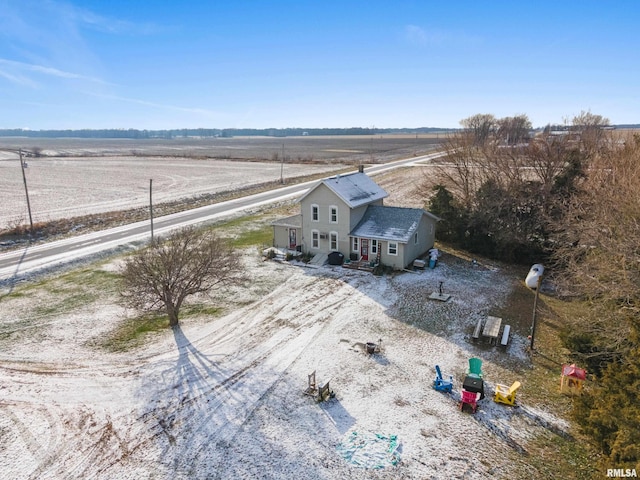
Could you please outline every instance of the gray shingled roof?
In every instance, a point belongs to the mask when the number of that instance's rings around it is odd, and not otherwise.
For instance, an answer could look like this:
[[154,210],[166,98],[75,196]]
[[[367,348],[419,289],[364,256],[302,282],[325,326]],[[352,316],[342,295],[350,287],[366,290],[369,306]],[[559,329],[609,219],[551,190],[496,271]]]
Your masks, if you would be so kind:
[[[326,185],[330,189],[346,203],[350,208],[354,208],[369,203],[388,197],[388,193],[378,185],[369,177],[364,173],[355,173],[347,175],[340,175],[323,180],[321,183]],[[314,187],[299,200],[301,200],[316,187]]]
[[277,219],[270,224],[274,226],[279,226],[293,228],[302,228],[302,214],[298,214],[293,216]]
[[370,238],[407,243],[415,232],[423,215],[429,215],[429,213],[421,209],[397,207],[385,206],[374,206],[370,205],[365,212],[364,216],[358,224],[349,235],[356,237]]

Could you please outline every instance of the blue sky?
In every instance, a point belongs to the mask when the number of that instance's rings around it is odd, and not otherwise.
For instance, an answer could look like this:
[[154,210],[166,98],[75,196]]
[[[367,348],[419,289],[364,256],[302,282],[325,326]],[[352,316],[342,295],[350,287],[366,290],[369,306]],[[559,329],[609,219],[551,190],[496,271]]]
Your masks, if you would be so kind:
[[168,1],[97,0],[75,1],[43,0],[0,0],[0,128],[61,129],[98,128],[164,129],[169,128],[398,127],[458,127],[460,120],[476,113],[491,113],[499,117],[527,113],[534,126],[563,122],[584,110],[607,117],[615,124],[640,122],[640,2],[630,1],[389,1]]

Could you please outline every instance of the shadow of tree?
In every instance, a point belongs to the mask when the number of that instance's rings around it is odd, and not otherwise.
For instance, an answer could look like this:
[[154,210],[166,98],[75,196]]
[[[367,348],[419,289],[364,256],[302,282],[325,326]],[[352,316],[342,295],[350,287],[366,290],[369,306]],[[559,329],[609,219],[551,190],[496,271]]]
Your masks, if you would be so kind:
[[140,394],[147,399],[146,411],[140,418],[147,427],[147,433],[159,450],[159,461],[173,471],[194,478],[199,478],[198,468],[219,461],[211,452],[218,445],[226,444],[228,435],[224,427],[234,422],[237,412],[233,409],[243,401],[238,392],[226,387],[233,381],[233,377],[228,370],[222,368],[208,355],[199,350],[186,336],[178,324],[172,330],[177,349],[177,358],[173,361],[162,361],[159,377],[146,379],[140,389]]

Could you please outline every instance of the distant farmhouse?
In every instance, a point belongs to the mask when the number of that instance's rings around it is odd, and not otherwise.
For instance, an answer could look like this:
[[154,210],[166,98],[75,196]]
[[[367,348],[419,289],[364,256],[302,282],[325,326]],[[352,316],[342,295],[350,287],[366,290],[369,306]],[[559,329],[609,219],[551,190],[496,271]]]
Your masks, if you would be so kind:
[[301,214],[273,221],[274,233],[274,247],[278,249],[300,252],[320,257],[335,252],[340,252],[348,262],[364,262],[383,265],[398,269],[404,268],[433,248],[438,217],[422,209],[383,206],[383,200],[389,194],[363,172],[362,166],[358,173],[337,176],[322,180],[299,199]]

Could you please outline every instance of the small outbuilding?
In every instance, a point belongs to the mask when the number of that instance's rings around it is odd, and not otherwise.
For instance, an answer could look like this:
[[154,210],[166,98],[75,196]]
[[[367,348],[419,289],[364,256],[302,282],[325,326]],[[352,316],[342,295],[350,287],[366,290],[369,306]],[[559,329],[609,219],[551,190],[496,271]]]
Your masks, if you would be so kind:
[[579,368],[574,364],[569,365],[562,365],[561,381],[560,386],[560,391],[568,393],[578,393],[582,390],[583,384],[586,379],[586,370]]

